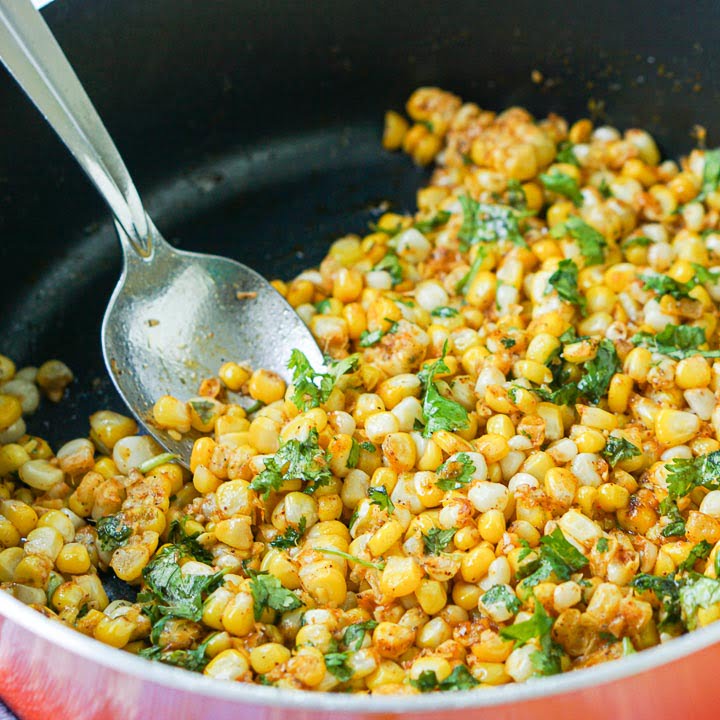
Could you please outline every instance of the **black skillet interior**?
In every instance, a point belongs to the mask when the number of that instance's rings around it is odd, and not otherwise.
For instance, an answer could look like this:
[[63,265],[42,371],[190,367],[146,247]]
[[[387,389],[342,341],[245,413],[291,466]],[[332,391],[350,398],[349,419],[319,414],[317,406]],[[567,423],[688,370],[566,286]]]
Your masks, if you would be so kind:
[[[363,232],[386,201],[398,209],[413,209],[415,190],[426,175],[405,157],[382,152],[379,142],[384,109],[402,105],[414,86],[435,83],[493,110],[520,103],[540,115],[554,110],[572,119],[589,115],[622,127],[636,125],[650,128],[666,151],[676,155],[692,147],[692,127],[699,122],[710,128],[709,142],[719,142],[720,59],[713,31],[720,22],[720,4],[711,0],[693,2],[613,0],[603,3],[456,0],[452,3],[315,0],[311,3],[276,0],[57,0],[44,12],[121,150],[152,215],[165,235],[180,246],[235,257],[268,276],[286,277],[321,260],[330,241],[347,232]],[[68,154],[14,84],[0,72],[0,351],[27,365],[59,356],[73,368],[77,378],[63,404],[42,407],[29,428],[56,444],[87,433],[87,415],[100,408],[123,409],[103,369],[99,341],[100,318],[120,270],[120,254],[102,203]]]

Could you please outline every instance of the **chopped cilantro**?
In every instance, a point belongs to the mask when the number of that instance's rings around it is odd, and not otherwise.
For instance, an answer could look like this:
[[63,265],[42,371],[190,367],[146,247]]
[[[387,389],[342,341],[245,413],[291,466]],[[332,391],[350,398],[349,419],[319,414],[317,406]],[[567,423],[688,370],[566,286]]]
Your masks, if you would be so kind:
[[712,490],[720,488],[720,451],[716,451],[709,454],[692,458],[673,458],[666,466],[668,473],[666,480],[670,496],[674,498],[683,497],[696,487],[704,487]]
[[442,553],[452,540],[457,530],[456,528],[442,529],[437,527],[433,527],[428,530],[427,534],[422,535],[425,551],[426,554],[435,555]]
[[330,310],[331,306],[330,299],[326,298],[316,303],[315,302],[315,307],[316,311],[320,314],[324,314]]
[[201,672],[205,667],[210,659],[206,654],[208,645],[213,637],[211,634],[208,638],[195,649],[181,649],[165,650],[161,647],[156,645],[140,650],[138,655],[147,659],[183,668],[190,671]]
[[622,642],[622,647],[623,657],[627,657],[629,655],[637,653],[631,640],[629,637],[623,637]]
[[175,519],[170,523],[168,530],[168,538],[169,542],[177,546],[182,550],[184,554],[192,556],[195,559],[208,563],[212,563],[213,558],[212,554],[197,541],[200,532],[189,534],[186,529],[186,522],[190,518],[186,515]]
[[372,619],[366,621],[352,624],[346,628],[343,637],[343,642],[348,649],[352,651],[358,651],[362,646],[366,632],[371,632],[377,627],[378,622]]
[[393,287],[403,282],[404,275],[403,270],[398,257],[396,253],[390,251],[374,266],[373,270],[383,270],[388,272],[391,277]]
[[359,341],[360,347],[369,347],[377,344],[386,334],[394,334],[398,328],[398,323],[393,321],[387,331],[380,329],[371,332],[366,330],[362,331]]
[[607,245],[605,238],[601,233],[578,217],[572,215],[566,222],[560,225],[553,227],[551,234],[555,237],[561,237],[566,234],[576,240],[580,251],[584,258],[587,266],[601,264],[604,262],[604,250]]
[[681,619],[680,596],[680,586],[673,576],[667,577],[661,577],[645,573],[641,573],[634,578],[630,585],[640,592],[652,591],[663,605],[661,620],[661,626],[676,624]]
[[465,665],[460,664],[456,666],[448,677],[442,681],[438,681],[437,677],[434,671],[428,670],[421,672],[417,679],[410,681],[412,685],[422,692],[429,692],[437,690],[444,691],[451,691],[468,690],[473,688],[480,684],[472,675]]
[[508,180],[507,187],[507,201],[510,206],[518,210],[525,210],[527,206],[527,197],[520,181],[513,178]]
[[271,609],[281,613],[292,611],[302,606],[302,602],[297,595],[283,586],[278,578],[271,574],[251,572],[250,586],[254,602],[254,617],[258,621],[266,609]]
[[575,206],[581,207],[583,203],[583,197],[578,184],[576,180],[570,176],[557,170],[550,173],[544,173],[540,174],[539,178],[547,190],[564,196],[571,200]]
[[516,344],[516,340],[510,337],[505,337],[501,338],[501,342],[504,347],[508,349],[514,347]]
[[663,537],[672,537],[685,535],[686,527],[685,521],[680,512],[676,500],[672,497],[668,495],[660,504],[660,512],[669,520],[660,532]]
[[579,162],[573,150],[574,145],[568,141],[564,141],[559,144],[555,160],[558,163],[570,164],[579,167]]
[[383,486],[371,486],[368,490],[368,495],[372,504],[378,506],[390,514],[394,512],[395,508],[386,488]]
[[456,293],[464,295],[467,288],[471,286],[487,254],[484,248],[480,247],[474,260],[473,261],[469,270],[458,282],[455,287]]
[[319,487],[328,483],[333,475],[327,465],[324,452],[319,448],[318,441],[319,434],[315,428],[309,432],[307,440],[301,441],[292,439],[280,447],[273,457],[265,459],[265,469],[254,478],[250,485],[251,489],[262,493],[263,498],[267,499],[272,491],[278,491],[286,480],[299,479],[309,483],[304,489],[305,493],[311,494]]
[[460,202],[463,212],[463,222],[458,236],[464,249],[478,243],[488,243],[507,240],[517,245],[526,246],[520,227],[520,220],[528,215],[528,211],[519,211],[512,207],[499,204],[480,203],[474,200],[467,195],[461,195]]
[[704,152],[703,182],[700,194],[697,199],[704,200],[710,194],[717,191],[720,180],[720,148]]
[[350,680],[353,674],[353,670],[346,664],[349,657],[349,652],[331,652],[324,656],[326,669],[341,682],[346,682]]
[[607,538],[602,537],[597,540],[596,547],[599,553],[603,553],[607,552],[609,548],[609,543]]
[[124,522],[122,513],[113,514],[99,519],[96,524],[96,529],[101,550],[107,552],[111,552],[123,545],[128,540],[132,533],[132,528]]
[[441,430],[454,431],[467,427],[469,422],[467,410],[457,402],[442,395],[439,391],[434,377],[437,372],[447,373],[451,372],[444,360],[447,348],[447,343],[445,343],[441,357],[427,368],[425,378],[425,391],[422,404],[422,412],[425,425],[423,435],[428,438],[436,431]]
[[599,344],[596,357],[585,364],[585,373],[578,383],[578,388],[581,394],[595,404],[599,403],[600,399],[606,394],[611,380],[614,374],[620,371],[621,364],[612,340],[605,338]]
[[559,527],[551,533],[542,537],[537,559],[522,566],[518,569],[517,575],[519,579],[523,579],[523,586],[531,587],[547,579],[554,574],[558,580],[564,581],[569,580],[572,574],[577,572],[587,565],[588,561],[582,553],[565,538]]
[[[207,425],[213,418],[217,405],[214,401],[206,399],[193,399],[188,402],[197,415],[203,425]],[[159,461],[156,466],[169,461],[178,459],[177,455],[169,460]],[[160,455],[155,457],[160,459]],[[154,458],[150,460],[156,460]]]
[[201,620],[204,597],[213,591],[222,584],[224,572],[220,572],[204,575],[183,574],[178,561],[190,553],[181,545],[166,545],[155,556],[143,570],[142,574],[147,590],[141,594],[143,600],[152,600],[155,604],[155,610],[162,616],[169,616],[197,621]]
[[501,638],[516,640],[517,647],[524,645],[534,638],[539,638],[541,649],[533,652],[530,659],[539,675],[552,675],[561,672],[561,666],[562,648],[552,641],[551,634],[553,620],[546,612],[541,602],[536,599],[534,612],[531,618],[523,622],[513,624],[500,630]]
[[431,311],[431,316],[445,318],[454,317],[459,315],[459,311],[454,308],[446,306],[443,306],[435,308]]
[[414,227],[422,233],[425,233],[434,230],[438,227],[447,223],[451,216],[450,211],[440,210],[431,219],[415,222]]
[[720,272],[712,271],[705,267],[696,263],[690,263],[694,271],[693,282],[696,284],[705,284],[703,283],[717,284],[720,280]]
[[298,527],[288,526],[287,530],[270,541],[269,546],[280,549],[287,549],[298,546],[298,545],[304,534],[306,526],[306,519],[303,515],[298,523]]
[[367,441],[363,441],[365,442],[360,443],[360,447],[367,452],[375,453],[377,450],[376,446],[371,442]]
[[682,583],[679,594],[683,620],[689,630],[695,629],[697,622],[697,611],[701,608],[707,608],[716,603],[720,602],[720,581],[701,575],[694,574]]
[[448,460],[439,467],[436,472],[438,479],[436,486],[445,491],[451,491],[460,489],[466,486],[471,480],[476,468],[469,456],[465,453],[460,453],[452,460]]
[[685,571],[689,572],[693,570],[695,565],[698,560],[703,560],[707,558],[712,550],[713,546],[706,540],[702,540],[693,546],[690,551],[687,558],[678,566],[677,571],[679,573]]
[[514,614],[522,607],[520,601],[515,594],[510,591],[505,585],[495,585],[482,595],[481,600],[485,607],[497,604],[501,604],[505,606],[510,613]]
[[643,290],[652,290],[660,296],[669,295],[678,300],[690,297],[689,292],[693,288],[693,283],[681,283],[666,275],[662,274],[646,274],[639,277],[643,282]]
[[[565,259],[559,262],[558,269],[549,277],[548,284],[554,288],[561,299],[574,305],[580,309],[583,314],[585,314],[586,300],[580,292],[578,288],[578,266],[570,259]],[[550,288],[545,292],[550,292]]]
[[720,357],[720,351],[707,351],[699,350],[699,345],[706,343],[705,328],[686,325],[667,325],[664,329],[655,335],[644,332],[638,333],[631,338],[634,344],[647,347],[653,351],[675,359],[679,359],[698,354],[707,357]]
[[613,196],[612,191],[605,177],[603,177],[598,188],[599,191],[603,198],[609,198]]
[[357,365],[359,358],[357,354],[349,356],[331,365],[327,373],[318,372],[314,370],[307,358],[299,349],[293,349],[287,367],[293,371],[293,402],[299,410],[306,411],[327,401],[337,380],[343,375],[353,371]]
[[635,445],[624,438],[610,435],[607,440],[606,445],[602,452],[603,456],[609,463],[613,467],[622,461],[642,454],[642,451]]
[[646,247],[652,244],[652,242],[650,238],[643,236],[636,236],[627,238],[621,243],[621,247],[625,250],[635,246],[642,247]]

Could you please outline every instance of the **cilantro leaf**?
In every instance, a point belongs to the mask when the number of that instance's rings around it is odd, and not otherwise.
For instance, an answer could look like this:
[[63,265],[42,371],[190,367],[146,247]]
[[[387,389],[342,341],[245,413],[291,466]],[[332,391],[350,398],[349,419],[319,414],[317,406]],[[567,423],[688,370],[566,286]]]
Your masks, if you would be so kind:
[[642,451],[635,445],[624,438],[616,436],[610,435],[607,440],[606,445],[602,452],[603,457],[608,460],[609,464],[613,467],[622,461],[642,454]]
[[480,684],[472,675],[465,665],[460,664],[456,666],[448,677],[442,681],[438,681],[437,677],[434,671],[428,670],[421,672],[417,679],[410,681],[413,686],[424,692],[428,692],[437,690],[444,691],[455,691],[472,689]]
[[194,559],[211,564],[213,560],[213,555],[196,540],[200,532],[189,534],[186,529],[186,523],[189,518],[186,515],[179,518],[174,519],[170,524],[168,531],[168,541],[180,548],[184,554],[192,556]]
[[437,487],[445,491],[457,490],[466,486],[471,480],[476,468],[469,456],[465,453],[459,453],[453,460],[449,460],[444,463],[437,469],[436,473],[439,479],[436,483]]
[[707,541],[703,539],[692,547],[686,559],[678,566],[677,571],[679,573],[685,571],[692,571],[697,561],[702,560],[707,558],[712,550],[713,546]]
[[692,458],[673,458],[666,466],[668,473],[666,481],[670,495],[673,499],[683,497],[696,487],[704,487],[712,490],[720,488],[720,451],[716,451],[709,454]]
[[296,594],[282,586],[280,580],[275,576],[265,573],[251,573],[250,587],[254,602],[254,616],[257,621],[262,617],[263,612],[267,608],[283,613],[294,610],[302,606],[302,602]]
[[[586,301],[585,297],[581,294],[578,288],[578,266],[570,259],[565,259],[559,262],[558,268],[550,277],[548,281],[549,285],[556,291],[561,299],[574,305],[580,309],[583,314],[585,313]],[[546,293],[550,291],[548,287]]]
[[355,369],[359,359],[359,355],[352,355],[332,365],[328,373],[319,372],[314,370],[306,356],[299,349],[293,349],[287,367],[293,371],[293,383],[294,391],[292,399],[297,408],[302,411],[306,411],[327,401],[339,377]]
[[661,577],[645,573],[641,573],[634,578],[630,585],[640,592],[652,591],[663,605],[663,612],[661,618],[661,625],[671,625],[679,622],[681,618],[680,595],[680,586],[674,577]]
[[578,387],[576,383],[569,383],[555,390],[547,390],[540,387],[532,389],[543,401],[559,405],[574,405],[578,399],[579,393]]
[[352,438],[350,452],[349,450],[347,461],[347,466],[351,468],[356,468],[359,461],[361,445],[353,438]]
[[390,326],[387,331],[380,329],[371,332],[366,330],[362,331],[359,341],[360,347],[369,347],[377,344],[386,334],[394,334],[397,330],[398,326],[398,322],[393,322]]
[[182,649],[166,650],[156,645],[140,650],[139,655],[147,659],[183,668],[190,671],[201,672],[205,667],[210,659],[206,654],[207,648],[214,635],[211,635],[195,649]]
[[221,585],[224,573],[219,572],[208,575],[197,575],[183,574],[179,562],[184,557],[190,554],[180,546],[167,544],[145,567],[142,574],[147,590],[143,595],[156,602],[155,609],[162,615],[189,619],[197,622],[202,618],[203,598]]
[[683,621],[689,630],[693,630],[697,625],[697,611],[701,608],[707,608],[720,601],[720,581],[701,575],[695,575],[683,583],[679,592],[680,605],[682,612]]
[[612,340],[605,338],[600,342],[597,352],[596,357],[585,364],[585,373],[578,383],[578,388],[581,394],[587,398],[596,405],[607,392],[611,380],[614,374],[620,371],[621,364]]
[[287,549],[298,546],[298,545],[304,534],[306,526],[306,519],[303,515],[298,523],[298,527],[288,526],[288,527],[284,534],[279,535],[269,542],[269,546],[280,549]]
[[661,535],[665,537],[683,536],[686,532],[686,526],[685,521],[680,512],[675,499],[669,494],[660,504],[659,508],[662,515],[667,516],[668,522],[661,531]]
[[720,180],[720,148],[705,152],[703,172],[703,182],[700,194],[697,199],[704,200],[710,194],[717,191]]
[[597,540],[596,547],[599,553],[603,553],[607,552],[609,548],[609,543],[607,538],[602,537]]
[[371,486],[368,490],[368,495],[372,504],[377,506],[391,514],[394,512],[395,508],[386,488],[383,486]]
[[515,346],[516,344],[516,340],[510,337],[505,337],[501,338],[501,342],[503,346],[507,349],[509,349]]
[[403,282],[404,276],[403,269],[400,263],[399,258],[395,252],[390,251],[374,266],[373,270],[385,270],[390,274],[393,287]]
[[459,311],[454,308],[446,306],[442,306],[434,308],[431,312],[431,316],[444,318],[455,317],[459,315]]
[[476,256],[472,263],[468,272],[458,282],[455,287],[455,292],[458,294],[464,295],[467,288],[471,286],[483,262],[487,255],[485,248],[479,248]]
[[101,550],[107,552],[111,552],[125,544],[132,534],[132,528],[124,522],[122,513],[117,513],[99,519],[96,524],[96,529]]
[[696,284],[705,284],[703,283],[717,284],[720,280],[720,272],[712,271],[705,267],[696,263],[690,263],[694,271],[693,282]]
[[669,295],[678,300],[690,297],[689,292],[693,287],[692,283],[681,283],[666,275],[662,274],[646,274],[639,277],[644,282],[642,290],[652,290],[660,296]]
[[667,325],[663,330],[654,335],[644,332],[638,333],[632,337],[632,343],[647,347],[653,351],[675,359],[681,359],[694,355],[701,355],[707,358],[720,357],[720,351],[711,351],[699,350],[699,346],[706,343],[705,328],[686,325]]
[[621,243],[621,247],[625,250],[633,246],[646,247],[652,244],[652,240],[650,238],[643,236],[636,236],[627,238]]
[[374,453],[378,450],[377,449],[376,447],[373,443],[368,441],[363,441],[365,442],[360,443],[360,447],[367,452]]
[[442,356],[428,367],[425,383],[425,391],[422,406],[422,412],[425,425],[423,433],[424,437],[430,437],[436,430],[444,430],[453,431],[467,427],[469,421],[468,414],[465,408],[457,402],[445,397],[440,393],[434,380],[435,374],[439,372],[446,373],[451,372],[444,360],[447,342],[444,347]]
[[540,638],[550,633],[553,625],[553,620],[546,612],[541,602],[536,599],[533,616],[528,620],[505,627],[500,630],[500,634],[502,638],[515,640],[518,647],[525,645],[534,638]]
[[573,150],[574,145],[568,141],[564,141],[559,144],[555,160],[558,163],[571,164],[579,167],[579,162]]
[[422,534],[423,541],[426,554],[435,555],[442,553],[452,540],[458,528],[441,529],[437,527],[433,527],[428,530],[427,534]]
[[587,565],[588,561],[582,553],[566,539],[560,528],[558,526],[553,532],[541,538],[537,560],[522,565],[517,572],[517,577],[523,580],[523,586],[531,587],[545,580],[554,574],[559,580],[564,581],[570,579],[571,575],[577,572]]
[[282,445],[272,458],[265,458],[265,469],[254,478],[250,485],[251,489],[262,493],[263,497],[266,501],[272,491],[278,491],[286,480],[299,479],[309,483],[303,491],[309,494],[330,481],[332,474],[326,462],[324,452],[319,448],[318,441],[319,436],[316,429],[312,429],[304,441],[293,439]]
[[464,249],[478,243],[489,243],[507,239],[515,245],[526,246],[520,227],[520,220],[529,214],[525,211],[519,211],[509,206],[498,204],[481,203],[474,200],[467,195],[462,195],[459,199],[463,212],[463,222],[458,236]]
[[343,642],[348,649],[352,651],[358,651],[362,646],[366,632],[371,632],[377,627],[378,622],[372,619],[366,621],[352,624],[346,628],[343,637]]
[[507,201],[510,206],[518,210],[525,210],[527,206],[527,199],[525,191],[519,181],[513,178],[510,178],[507,183]]
[[[572,216],[560,227],[562,232],[566,233],[576,240],[580,251],[584,258],[587,266],[601,264],[605,261],[605,256],[604,254],[607,243],[604,236],[593,227],[578,217]],[[552,235],[557,235],[554,227]]]
[[324,655],[326,669],[332,674],[341,682],[346,682],[350,680],[353,674],[353,670],[346,664],[349,657],[349,652],[331,652]]
[[485,607],[497,604],[501,604],[505,606],[509,612],[513,614],[517,613],[521,606],[520,601],[514,593],[509,590],[507,586],[503,585],[495,585],[482,595],[481,600]]
[[555,169],[553,172],[540,174],[539,178],[543,185],[550,191],[564,196],[571,200],[576,207],[581,207],[583,203],[583,197],[578,184],[576,180],[570,176]]
[[449,211],[441,210],[436,213],[436,215],[429,219],[415,222],[414,227],[420,232],[425,233],[434,230],[438,227],[447,223],[451,216]]

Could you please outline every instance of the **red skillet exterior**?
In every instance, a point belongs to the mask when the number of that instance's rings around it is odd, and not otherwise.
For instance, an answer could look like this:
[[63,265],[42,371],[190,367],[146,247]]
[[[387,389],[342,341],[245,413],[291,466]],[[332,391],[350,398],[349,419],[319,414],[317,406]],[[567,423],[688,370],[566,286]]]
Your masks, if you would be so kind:
[[267,688],[213,680],[136,658],[103,645],[55,623],[0,592],[0,694],[22,720],[281,720],[354,720],[425,717],[440,720],[641,720],[690,717],[694,720],[714,720],[718,717],[717,669],[720,657],[720,623],[662,647],[588,670],[514,687],[409,697],[372,697],[277,691]]

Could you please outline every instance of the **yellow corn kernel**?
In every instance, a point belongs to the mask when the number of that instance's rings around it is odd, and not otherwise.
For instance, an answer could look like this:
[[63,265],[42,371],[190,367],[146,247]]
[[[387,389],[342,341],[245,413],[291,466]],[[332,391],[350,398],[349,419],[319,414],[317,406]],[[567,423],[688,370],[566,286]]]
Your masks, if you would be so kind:
[[504,414],[497,414],[490,417],[487,422],[486,428],[488,433],[498,434],[508,439],[512,438],[515,434],[515,427],[509,416]]
[[248,438],[249,444],[255,448],[260,453],[268,454],[277,452],[280,444],[280,427],[279,423],[269,417],[261,416],[255,418],[250,425]]
[[617,418],[614,414],[601,409],[597,407],[582,405],[577,405],[576,408],[580,416],[580,421],[582,425],[599,430],[606,430],[610,431],[617,428]]
[[605,435],[598,430],[591,428],[586,428],[583,426],[573,426],[571,433],[571,438],[577,446],[579,452],[584,453],[598,453],[605,447],[606,443]]
[[225,630],[232,635],[239,637],[243,637],[249,634],[254,627],[255,622],[254,617],[254,603],[252,595],[247,592],[239,592],[231,599],[225,608],[222,617],[222,624]]
[[0,431],[6,429],[15,423],[22,415],[22,407],[19,399],[12,395],[4,394],[0,394]]
[[539,362],[531,360],[519,360],[513,364],[513,373],[516,378],[524,378],[536,384],[543,384],[552,382],[552,373],[547,366]]
[[218,375],[222,381],[231,391],[236,392],[240,391],[242,387],[250,378],[251,373],[247,368],[235,362],[230,361],[223,364],[218,371]]
[[20,445],[15,443],[11,443],[0,447],[0,477],[14,473],[26,462],[30,461],[30,457],[26,450]]
[[410,471],[414,466],[416,461],[417,452],[415,443],[412,437],[409,433],[401,432],[392,432],[386,435],[382,443],[382,449],[385,459],[391,468],[397,473]]
[[111,618],[104,616],[96,626],[93,634],[96,639],[115,648],[122,648],[127,645],[135,629],[135,625],[131,622],[123,617]]
[[154,422],[161,428],[173,429],[183,433],[189,432],[191,425],[191,421],[190,412],[187,404],[169,395],[164,395],[155,402],[152,412]]
[[704,388],[710,384],[711,378],[711,370],[708,361],[703,357],[698,355],[680,360],[677,365],[675,371],[675,381],[678,386],[683,389]]
[[401,524],[394,519],[377,529],[369,540],[367,546],[373,556],[378,557],[382,555],[394,545],[401,537],[403,533],[403,528]]
[[626,488],[616,483],[603,483],[597,490],[597,503],[601,509],[607,512],[614,512],[628,506],[630,498],[630,494]]
[[621,414],[626,412],[633,387],[634,381],[629,375],[621,373],[616,373],[611,380],[608,392],[608,406],[611,412]]
[[266,404],[272,403],[282,399],[284,397],[286,389],[286,383],[280,376],[273,372],[264,369],[260,369],[253,372],[248,384],[248,392],[252,398]]
[[485,544],[478,546],[464,555],[461,562],[461,575],[464,581],[470,583],[477,583],[486,575],[491,563],[495,560],[495,554],[489,545]]
[[420,585],[424,572],[412,557],[391,556],[387,559],[386,564],[381,576],[380,585],[382,592],[386,595],[393,598],[402,597],[415,592]]
[[37,514],[33,508],[22,501],[11,499],[0,501],[0,513],[11,522],[22,536],[25,537],[37,526],[38,520]]
[[215,492],[220,487],[222,480],[216,476],[204,465],[198,465],[193,474],[193,484],[197,491],[202,494],[207,494]]
[[696,436],[700,429],[700,422],[698,416],[693,413],[664,408],[659,411],[655,420],[655,433],[659,442],[663,444],[672,446],[684,444]]
[[280,643],[264,643],[253,648],[250,654],[250,663],[254,671],[259,674],[264,674],[269,672],[279,665],[289,660],[291,655],[290,650]]
[[55,561],[57,567],[60,572],[73,575],[85,574],[90,568],[91,563],[88,551],[85,545],[81,543],[72,542],[63,546]]
[[501,540],[506,528],[506,522],[505,517],[502,511],[496,509],[492,509],[483,513],[478,519],[478,529],[483,540],[487,541],[493,544],[497,544]]
[[112,458],[108,457],[102,457],[95,462],[93,470],[104,478],[109,479],[114,476],[119,474],[118,468]]

